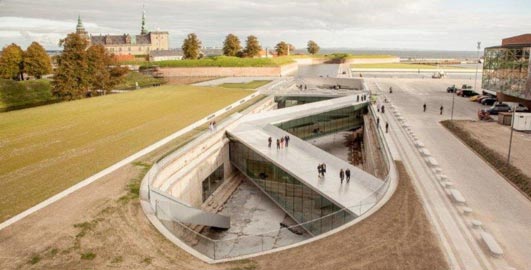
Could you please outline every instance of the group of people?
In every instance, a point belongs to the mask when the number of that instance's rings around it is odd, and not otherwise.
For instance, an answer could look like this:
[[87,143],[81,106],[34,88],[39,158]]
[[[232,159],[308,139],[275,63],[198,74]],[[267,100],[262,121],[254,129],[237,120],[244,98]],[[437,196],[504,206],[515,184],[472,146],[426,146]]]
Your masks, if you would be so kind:
[[209,123],[209,130],[211,131],[215,131],[216,129],[216,123],[217,122],[213,121]]
[[[284,147],[285,145],[286,149],[289,145],[290,137],[287,135],[278,139],[276,139],[276,143],[277,149],[285,148]],[[268,147],[271,148],[273,140],[272,137],[269,137],[268,140]]]
[[[376,125],[378,129],[380,125],[380,120],[378,116],[377,118],[376,121]],[[388,133],[389,126],[388,122],[386,122],[385,127],[385,132]]]
[[[346,168],[348,169],[343,170],[341,168],[339,174],[341,185],[345,179],[348,184],[350,180],[351,173],[350,169]],[[326,172],[326,164],[324,163],[322,163],[317,166],[318,173],[318,177],[320,178],[325,176]]]
[[307,85],[299,84],[301,85],[297,85],[297,88],[302,91],[303,90],[307,90],[307,88],[308,90]]
[[341,184],[342,184],[344,179],[346,178],[346,182],[349,183],[350,179],[350,175],[351,175],[350,169],[347,168],[346,170],[340,169],[339,175],[340,177]]
[[[443,113],[444,108],[442,104],[440,107],[440,115],[444,114]],[[423,105],[423,112],[426,112],[427,108],[427,106],[425,102]]]
[[377,111],[383,113],[385,113],[385,106],[383,104],[379,104],[378,102],[377,107]]
[[[364,101],[368,98],[367,97],[366,95],[362,95],[361,97],[361,101]],[[357,102],[359,102],[360,100],[360,95],[358,95],[357,98]]]

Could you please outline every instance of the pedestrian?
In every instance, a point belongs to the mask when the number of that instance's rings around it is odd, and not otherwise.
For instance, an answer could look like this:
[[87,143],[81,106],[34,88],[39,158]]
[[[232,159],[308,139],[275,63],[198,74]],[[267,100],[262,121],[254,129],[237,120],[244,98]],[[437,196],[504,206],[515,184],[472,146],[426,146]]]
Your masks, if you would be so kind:
[[343,169],[340,169],[339,177],[340,177],[341,183],[342,185],[344,178],[344,173]]
[[284,137],[281,137],[280,140],[280,144],[282,149],[284,146]]
[[387,121],[385,127],[386,133],[388,133],[388,131],[389,125]]
[[280,140],[278,139],[276,140],[277,148],[278,149],[280,149]]
[[423,112],[427,112],[426,111],[427,106],[425,102],[423,105]]
[[358,94],[357,96],[357,102],[359,102],[360,101],[359,96]]
[[322,164],[319,164],[317,167],[318,173],[318,177],[321,177],[323,173],[322,172]]
[[268,139],[268,147],[271,148],[272,140],[272,139],[270,136]]
[[290,138],[287,134],[285,137],[285,141],[286,149],[288,147]]
[[350,169],[347,168],[345,172],[346,178],[347,183],[349,183],[350,179],[350,172],[351,174]]
[[322,163],[322,167],[323,175],[324,176],[326,172],[326,164],[324,163]]
[[389,87],[389,93],[392,94],[392,87]]
[[216,123],[214,120],[212,123],[213,130],[216,130]]
[[382,114],[385,113],[385,107],[386,106],[382,105],[381,110]]
[[377,122],[376,120],[377,127],[378,129],[380,122],[380,120],[378,116],[377,118]]
[[444,110],[443,105],[441,105],[440,110],[440,115],[444,114],[443,113],[443,108]]
[[304,90],[307,90],[307,85],[304,85]]

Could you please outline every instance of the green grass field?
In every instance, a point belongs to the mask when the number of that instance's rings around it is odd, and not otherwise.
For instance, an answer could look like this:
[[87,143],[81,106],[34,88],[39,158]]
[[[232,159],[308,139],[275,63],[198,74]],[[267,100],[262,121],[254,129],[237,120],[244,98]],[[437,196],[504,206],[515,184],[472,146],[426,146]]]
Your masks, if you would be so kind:
[[49,102],[53,102],[55,99],[52,94],[51,89],[51,82],[47,79],[23,81],[17,81],[0,79],[0,112],[3,111],[27,107],[30,107],[41,104],[45,104]]
[[370,68],[379,69],[416,69],[414,70],[423,69],[434,69],[432,70],[441,69],[462,69],[461,67],[451,66],[439,65],[439,68],[435,65],[420,64],[398,63],[376,63],[374,64],[353,64],[352,63],[351,68],[355,68],[372,69]]
[[271,80],[255,80],[245,83],[226,83],[219,85],[219,87],[228,88],[247,89],[256,89],[267,84],[271,82]]
[[247,90],[209,87],[177,86],[168,85],[160,87],[145,89],[133,92],[61,103],[22,110],[2,113],[0,119],[0,215],[0,221],[5,220],[130,155],[166,136],[251,93]]
[[142,73],[132,71],[127,74],[124,79],[122,83],[114,87],[115,89],[124,90],[129,90],[136,89],[136,82],[138,82],[139,87],[143,88],[148,87],[150,87],[154,85],[160,85],[165,83],[167,82],[163,79],[155,78],[151,76],[142,74]]
[[261,58],[241,58],[237,57],[217,56],[214,57],[209,57],[201,59],[193,60],[173,60],[153,62],[146,63],[141,66],[146,67],[153,66],[155,65],[161,67],[275,67],[295,62],[291,57]]

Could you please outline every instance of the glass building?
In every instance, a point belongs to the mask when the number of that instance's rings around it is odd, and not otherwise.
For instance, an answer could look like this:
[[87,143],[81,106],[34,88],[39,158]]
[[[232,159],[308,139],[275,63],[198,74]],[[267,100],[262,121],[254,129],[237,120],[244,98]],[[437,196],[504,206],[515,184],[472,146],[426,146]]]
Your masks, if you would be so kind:
[[242,143],[231,137],[230,146],[230,159],[232,164],[237,168],[249,179],[299,224],[304,223],[302,227],[311,234],[316,235],[323,233],[338,227],[354,219],[355,215],[348,211],[344,210],[326,198],[286,172],[281,168],[264,158]]
[[531,103],[531,74],[530,70],[531,34],[530,34],[503,39],[502,46],[490,47],[485,49],[483,69],[482,88],[488,90],[496,92],[499,100],[503,101],[518,102],[530,107]]

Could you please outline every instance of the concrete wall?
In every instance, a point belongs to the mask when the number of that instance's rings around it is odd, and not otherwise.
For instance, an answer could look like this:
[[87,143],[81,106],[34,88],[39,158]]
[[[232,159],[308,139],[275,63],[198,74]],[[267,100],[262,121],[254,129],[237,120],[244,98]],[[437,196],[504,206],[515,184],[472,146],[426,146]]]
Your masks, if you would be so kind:
[[[218,168],[219,166],[224,165],[224,176],[226,180],[233,175],[234,171],[229,159],[229,151],[228,140],[225,135],[225,130],[228,128],[238,124],[239,120],[231,120],[234,118],[239,118],[239,116],[235,116],[223,123],[219,124],[218,130],[203,135],[165,158],[160,164],[159,171],[152,183],[152,187],[168,193],[176,199],[193,207],[200,208],[202,203],[202,181]],[[273,109],[276,105],[272,97],[269,97],[262,101],[258,104],[248,109],[247,113],[257,113],[266,110]]]
[[346,64],[370,64],[389,63],[398,63],[400,62],[400,58],[398,57],[391,57],[389,58],[367,58],[351,59],[347,59]]
[[298,70],[298,66],[295,62],[291,64],[285,65],[278,67],[175,67],[161,68],[159,69],[164,77],[194,77],[198,76],[207,77],[275,77],[285,76]]

